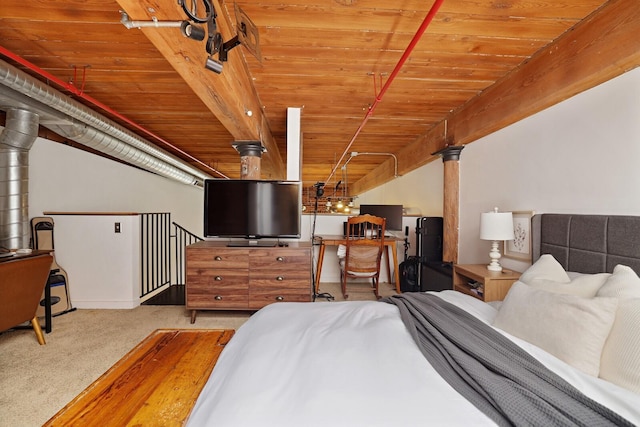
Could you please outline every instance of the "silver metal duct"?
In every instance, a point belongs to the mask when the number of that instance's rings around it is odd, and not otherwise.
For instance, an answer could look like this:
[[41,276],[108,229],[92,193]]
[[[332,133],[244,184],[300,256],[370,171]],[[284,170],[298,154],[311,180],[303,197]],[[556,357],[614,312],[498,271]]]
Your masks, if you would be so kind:
[[30,232],[28,205],[29,151],[38,135],[39,119],[38,115],[29,111],[20,109],[9,109],[6,113],[6,125],[0,136],[0,246],[9,249],[28,248]]
[[114,122],[5,62],[0,59],[0,84],[11,90],[10,94],[0,92],[0,110],[5,105],[15,105],[17,98],[21,106],[37,113],[48,114],[52,109],[58,113],[52,120],[41,119],[42,125],[63,136],[144,169],[186,184],[202,186],[203,180],[213,177],[143,139]]

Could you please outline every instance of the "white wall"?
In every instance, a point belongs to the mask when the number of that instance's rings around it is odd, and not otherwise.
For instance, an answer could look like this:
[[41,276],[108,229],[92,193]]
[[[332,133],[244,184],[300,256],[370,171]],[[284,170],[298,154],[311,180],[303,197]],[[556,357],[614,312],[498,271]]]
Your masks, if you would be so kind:
[[38,138],[29,153],[29,217],[42,215],[43,211],[108,212],[170,212],[174,221],[198,235],[202,235],[203,221],[203,190],[193,186],[188,186],[148,172],[119,163],[61,144]]
[[403,204],[406,214],[422,216],[442,216],[443,208],[443,164],[442,160],[437,160],[397,178],[383,185],[358,196],[356,200],[356,205],[365,204]]
[[[489,243],[478,239],[480,213],[496,206],[503,210],[533,210],[537,212],[640,215],[640,198],[637,193],[640,186],[640,67],[473,143],[462,152],[460,167],[461,175],[460,238],[459,263],[478,263],[488,261]],[[528,264],[503,258],[503,265],[522,271]]]
[[[42,216],[45,211],[64,212],[132,212],[136,213],[169,212],[172,220],[194,233],[202,236],[203,194],[201,189],[183,184],[73,148],[38,137],[29,154],[29,217]],[[80,308],[131,308],[138,305],[140,292],[139,216],[76,216],[54,215],[54,236],[57,262],[65,269],[69,277],[69,292],[74,306]],[[114,222],[121,222],[121,233],[114,233]]]
[[[99,308],[122,309],[137,307],[140,303],[140,218],[136,215],[93,215],[89,216],[79,215],[53,215],[55,239],[56,260],[65,270],[69,277],[68,287],[73,306],[77,308]],[[117,222],[121,224],[121,233],[115,233],[113,225]]]

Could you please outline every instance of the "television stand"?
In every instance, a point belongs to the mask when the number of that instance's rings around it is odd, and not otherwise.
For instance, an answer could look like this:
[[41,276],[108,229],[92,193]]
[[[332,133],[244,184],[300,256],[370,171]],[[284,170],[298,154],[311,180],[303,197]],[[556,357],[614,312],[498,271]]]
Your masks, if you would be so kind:
[[310,302],[312,298],[312,280],[311,276],[312,246],[310,242],[289,242],[287,247],[228,247],[226,241],[200,241],[186,247],[186,280],[185,285],[186,309],[191,311],[191,323],[195,322],[197,310],[257,310],[271,303],[283,302]]
[[243,241],[232,241],[226,244],[227,247],[274,247],[279,243],[275,241],[269,241],[249,240]]

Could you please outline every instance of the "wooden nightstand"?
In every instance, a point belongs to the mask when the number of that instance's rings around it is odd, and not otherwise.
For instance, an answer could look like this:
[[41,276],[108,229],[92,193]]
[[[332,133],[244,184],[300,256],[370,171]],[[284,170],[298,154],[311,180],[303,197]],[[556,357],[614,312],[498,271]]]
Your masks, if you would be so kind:
[[474,264],[472,265],[454,265],[453,276],[453,289],[476,297],[484,301],[488,301],[503,300],[513,283],[519,279],[521,273],[513,270],[504,269],[500,272],[494,272],[487,269],[485,264]]

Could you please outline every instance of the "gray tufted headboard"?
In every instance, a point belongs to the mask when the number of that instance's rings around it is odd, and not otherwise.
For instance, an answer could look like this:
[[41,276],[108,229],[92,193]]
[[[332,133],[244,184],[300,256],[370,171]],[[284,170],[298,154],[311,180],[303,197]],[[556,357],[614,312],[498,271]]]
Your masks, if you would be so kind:
[[617,264],[623,264],[633,268],[640,276],[640,217],[632,216],[556,214],[540,214],[534,216],[532,220],[532,252],[534,262],[543,254],[551,254],[560,262],[567,271],[587,273],[611,272]]

